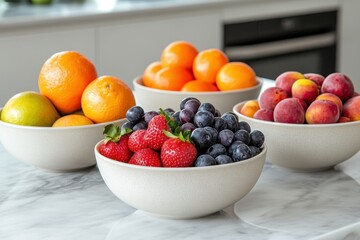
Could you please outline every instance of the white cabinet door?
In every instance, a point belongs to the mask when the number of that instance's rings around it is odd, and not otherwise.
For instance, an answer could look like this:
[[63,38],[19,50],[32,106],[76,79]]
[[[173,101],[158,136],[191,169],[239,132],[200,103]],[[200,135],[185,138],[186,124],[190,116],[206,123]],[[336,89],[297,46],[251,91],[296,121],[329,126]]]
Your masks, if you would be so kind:
[[38,75],[42,65],[51,55],[57,52],[67,50],[75,50],[80,52],[95,63],[95,29],[83,29],[58,31],[54,32],[51,28],[34,33],[24,34],[25,33],[18,34],[14,33],[6,35],[0,36],[0,106],[3,106],[10,97],[17,93],[29,90],[38,91]]
[[342,0],[341,3],[340,22],[339,20],[340,25],[339,56],[339,70],[347,75],[351,78],[354,83],[356,91],[360,93],[360,69],[359,65],[360,61],[360,45],[359,47],[360,39],[360,17],[359,13],[360,7],[360,0]]
[[197,47],[199,51],[208,48],[221,48],[221,25],[219,12],[211,11],[200,11],[198,12],[184,13],[178,14],[157,16],[146,19],[138,19],[133,21],[121,22],[101,27],[97,30],[98,38],[98,50],[100,74],[105,75],[113,75],[118,77],[127,82],[128,85],[132,87],[132,80],[137,76],[141,75],[148,64],[152,62],[160,59],[161,51],[171,42],[177,40],[185,40],[191,42]]

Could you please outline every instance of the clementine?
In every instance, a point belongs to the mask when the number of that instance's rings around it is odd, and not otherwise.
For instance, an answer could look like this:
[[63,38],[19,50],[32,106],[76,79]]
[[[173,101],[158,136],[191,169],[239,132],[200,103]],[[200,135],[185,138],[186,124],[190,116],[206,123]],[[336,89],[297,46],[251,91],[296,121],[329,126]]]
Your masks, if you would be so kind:
[[92,81],[97,78],[97,73],[94,64],[80,53],[73,51],[63,51],[55,54],[45,61],[39,73],[38,82],[39,89],[41,94],[49,98],[54,105],[61,113],[66,114],[73,112],[81,108],[81,95],[87,85]]
[[84,115],[92,120],[93,122],[98,123],[112,121],[124,118],[127,111],[131,107],[135,106],[135,99],[131,89],[125,82],[118,78],[113,76],[101,76],[95,80],[90,83],[85,89],[82,96],[81,100],[81,104]]
[[218,49],[208,49],[198,53],[198,54],[195,58],[193,64],[193,72],[196,79],[199,80],[207,82],[214,83],[216,82],[216,77],[218,72],[222,66],[229,62],[229,60],[227,56],[226,56],[224,52]]
[[161,62],[160,64],[159,60],[148,65],[144,72],[143,77],[143,82],[144,86],[150,87],[154,87],[152,85],[155,80],[155,76],[156,74],[162,67]]
[[78,126],[89,125],[94,124],[90,119],[85,116],[77,114],[70,114],[61,117],[54,122],[52,126],[55,127],[63,127]]
[[188,42],[184,41],[175,41],[166,46],[161,55],[161,63],[163,67],[179,67],[186,68],[190,70],[192,69],[194,59],[199,51],[195,48],[195,46]]
[[156,73],[154,81],[152,87],[157,89],[166,90],[180,91],[184,84],[189,81],[194,80],[193,74],[187,69],[178,67],[164,67]]
[[184,84],[181,90],[181,91],[188,92],[204,92],[219,91],[217,87],[214,84],[207,82],[197,80],[193,80]]
[[217,87],[222,91],[230,90],[234,90],[246,88],[254,86],[257,84],[256,76],[255,72],[248,64],[241,62],[229,62],[222,67],[219,71],[217,75],[216,82]]

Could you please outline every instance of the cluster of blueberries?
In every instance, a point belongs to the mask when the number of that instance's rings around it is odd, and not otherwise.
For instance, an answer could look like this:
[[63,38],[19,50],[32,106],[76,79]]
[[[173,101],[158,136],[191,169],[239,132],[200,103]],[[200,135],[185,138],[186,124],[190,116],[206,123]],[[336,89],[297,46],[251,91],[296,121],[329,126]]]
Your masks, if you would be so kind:
[[[264,135],[261,131],[257,130],[252,131],[250,126],[246,121],[240,121],[235,113],[229,112],[222,114],[210,103],[202,103],[197,99],[193,97],[189,97],[182,100],[180,104],[180,110],[178,111],[168,108],[163,111],[172,116],[179,127],[181,132],[189,131],[191,140],[197,148],[198,154],[195,164],[196,167],[224,164],[245,160],[255,156],[260,153],[265,139]],[[151,111],[145,112],[140,106],[136,106],[128,110],[126,115],[127,121],[123,126],[134,130],[141,129],[146,129],[148,123],[154,116],[160,113],[156,111]]]

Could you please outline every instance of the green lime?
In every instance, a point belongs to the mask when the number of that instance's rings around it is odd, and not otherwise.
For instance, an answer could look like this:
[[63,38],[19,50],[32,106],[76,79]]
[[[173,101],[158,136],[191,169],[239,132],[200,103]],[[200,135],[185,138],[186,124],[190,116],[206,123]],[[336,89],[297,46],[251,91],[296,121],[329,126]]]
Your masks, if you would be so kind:
[[49,99],[39,93],[31,91],[25,91],[27,92],[18,93],[8,100],[3,109],[1,113],[1,120],[5,122],[19,125],[34,126],[51,126],[60,116],[56,109]]

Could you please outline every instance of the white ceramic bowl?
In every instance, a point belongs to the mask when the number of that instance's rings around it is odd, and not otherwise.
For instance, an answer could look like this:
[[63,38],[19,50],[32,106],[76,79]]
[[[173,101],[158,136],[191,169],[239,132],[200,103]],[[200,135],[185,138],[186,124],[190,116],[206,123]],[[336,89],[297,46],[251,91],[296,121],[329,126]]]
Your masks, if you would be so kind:
[[254,99],[257,98],[261,90],[263,83],[263,78],[257,78],[258,85],[245,89],[228,91],[208,92],[188,92],[174,91],[160,90],[144,86],[141,76],[133,80],[134,92],[138,105],[142,106],[146,111],[153,110],[157,110],[160,108],[171,108],[175,110],[175,111],[179,109],[180,101],[187,97],[194,97],[198,99],[202,102],[209,102],[214,104],[221,113],[232,111],[232,108],[236,103],[250,99]]
[[[102,133],[104,126],[110,123],[105,123],[82,126],[74,127],[61,127],[57,128],[47,127],[36,127],[16,125],[0,121],[0,140],[5,149],[15,158],[28,164],[45,170],[59,172],[73,171],[95,165],[96,161],[93,151],[95,144],[103,138]],[[125,120],[111,122],[121,125]]]
[[98,167],[103,178],[109,189],[122,201],[135,208],[157,216],[175,219],[187,219],[201,217],[214,213],[231,205],[243,198],[253,187],[257,181],[262,171],[266,156],[267,149],[265,145],[260,154],[250,159],[239,162],[229,164],[205,167],[173,168],[150,167],[133,165],[112,160],[101,155],[98,150],[102,141],[95,146],[95,153]]
[[266,142],[269,150],[268,151],[267,159],[272,163],[279,166],[297,171],[319,171],[331,168],[340,163],[345,161],[357,153],[360,149],[360,121],[355,122],[328,124],[290,124],[278,123],[254,119],[238,113],[245,102],[235,104],[233,110],[238,116],[240,121],[245,121],[249,123],[252,128],[264,132]]

